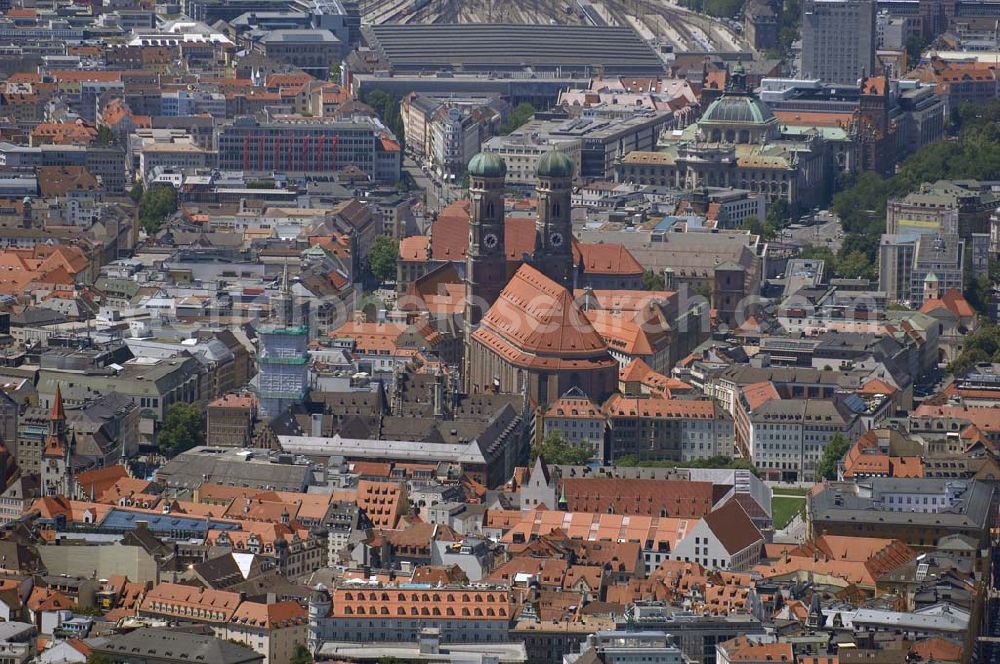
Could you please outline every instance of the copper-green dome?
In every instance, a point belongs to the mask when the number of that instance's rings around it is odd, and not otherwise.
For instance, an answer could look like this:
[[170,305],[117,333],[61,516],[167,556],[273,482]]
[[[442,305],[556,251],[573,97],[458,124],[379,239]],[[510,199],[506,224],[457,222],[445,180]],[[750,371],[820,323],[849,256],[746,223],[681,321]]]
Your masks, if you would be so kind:
[[473,157],[470,161],[467,168],[468,174],[475,177],[498,178],[506,176],[506,165],[503,159],[494,153],[480,152]]
[[551,178],[555,177],[562,178],[571,178],[574,173],[574,165],[571,159],[562,152],[555,150],[550,150],[538,160],[536,171],[536,176]]
[[739,124],[762,125],[774,119],[774,115],[768,107],[758,99],[747,95],[733,95],[727,94],[712,102],[699,122],[699,125],[708,124]]

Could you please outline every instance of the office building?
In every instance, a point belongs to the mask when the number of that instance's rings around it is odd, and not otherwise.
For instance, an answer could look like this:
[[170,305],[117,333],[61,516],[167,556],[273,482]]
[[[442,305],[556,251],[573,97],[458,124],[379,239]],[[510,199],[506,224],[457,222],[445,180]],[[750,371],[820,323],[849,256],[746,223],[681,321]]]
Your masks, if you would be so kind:
[[340,120],[324,118],[285,118],[264,123],[251,117],[241,117],[218,130],[219,170],[241,170],[245,172],[270,175],[274,172],[320,174],[330,175],[337,170],[350,165],[357,167],[377,182],[395,183],[399,179],[401,163],[401,147],[388,129],[369,117],[356,117]]
[[874,72],[877,36],[876,29],[876,0],[806,0],[802,7],[802,74],[808,78],[816,78],[826,83],[856,84],[859,79]]
[[889,301],[905,303],[920,308],[927,299],[937,299],[950,289],[963,290],[966,242],[954,234],[926,233],[922,234],[883,234],[879,249],[879,290],[885,293]]

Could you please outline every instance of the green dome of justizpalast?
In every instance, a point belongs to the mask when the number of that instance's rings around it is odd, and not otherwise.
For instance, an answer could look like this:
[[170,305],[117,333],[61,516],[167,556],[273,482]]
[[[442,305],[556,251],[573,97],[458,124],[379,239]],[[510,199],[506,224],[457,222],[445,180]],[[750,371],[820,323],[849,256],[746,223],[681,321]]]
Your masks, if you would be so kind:
[[774,116],[770,109],[758,99],[745,95],[732,95],[726,94],[711,103],[703,116],[697,123],[701,124],[743,124],[760,125],[772,120]]
[[556,150],[551,150],[542,156],[537,163],[536,174],[539,177],[554,177],[569,178],[573,176],[575,168],[572,160],[563,153]]
[[504,177],[507,169],[504,160],[497,155],[492,153],[480,152],[473,157],[468,164],[467,171],[470,176],[494,178],[495,177]]

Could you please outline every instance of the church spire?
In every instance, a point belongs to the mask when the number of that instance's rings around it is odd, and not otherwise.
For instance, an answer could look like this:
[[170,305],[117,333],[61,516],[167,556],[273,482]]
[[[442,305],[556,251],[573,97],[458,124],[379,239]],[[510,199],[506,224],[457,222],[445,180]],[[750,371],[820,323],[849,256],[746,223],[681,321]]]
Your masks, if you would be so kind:
[[50,414],[50,422],[63,421],[66,419],[61,391],[61,384],[57,382],[55,394]]

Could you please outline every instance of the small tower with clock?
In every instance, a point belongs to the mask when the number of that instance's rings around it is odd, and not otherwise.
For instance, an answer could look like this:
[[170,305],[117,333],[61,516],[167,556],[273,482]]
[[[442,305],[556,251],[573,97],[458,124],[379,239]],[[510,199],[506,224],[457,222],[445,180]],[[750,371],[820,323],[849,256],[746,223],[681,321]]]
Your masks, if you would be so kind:
[[552,149],[539,159],[536,172],[537,180],[536,192],[537,196],[536,248],[532,263],[547,277],[569,289],[573,287],[572,223],[571,218],[571,199],[574,165],[572,161],[565,153]]
[[505,219],[504,210],[504,195],[506,164],[497,154],[480,153],[473,157],[468,166],[470,207],[469,242],[466,258],[465,290],[466,294],[464,321],[465,327],[465,348],[468,353],[472,332],[479,323],[486,312],[497,300],[507,281],[506,252],[504,242]]

